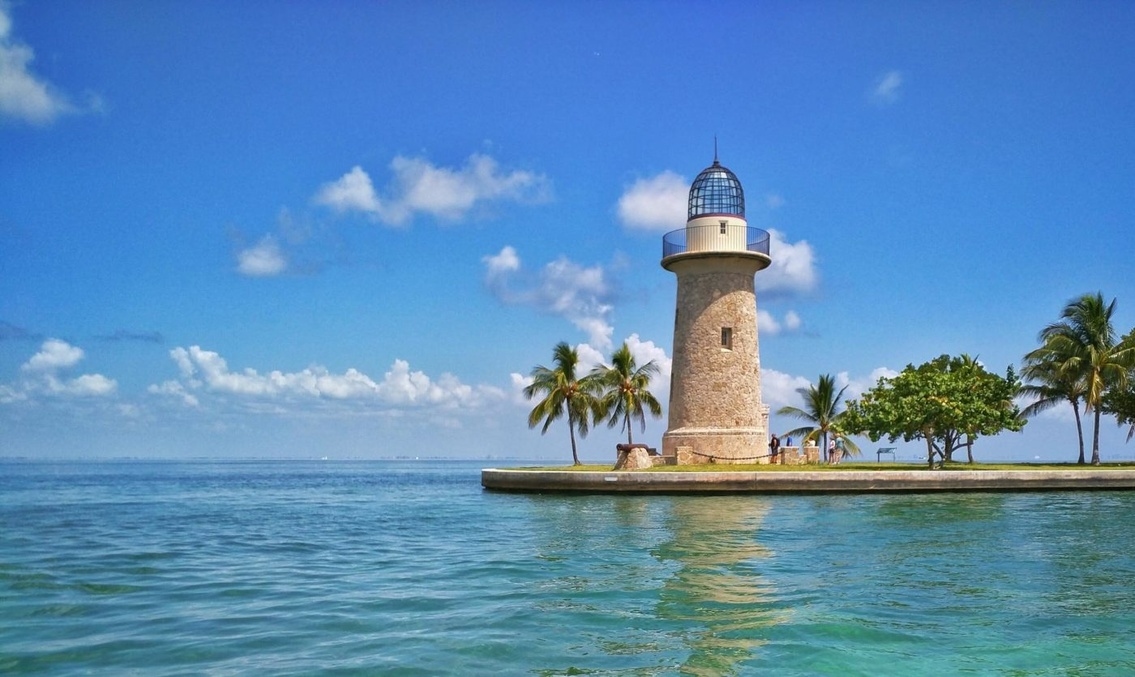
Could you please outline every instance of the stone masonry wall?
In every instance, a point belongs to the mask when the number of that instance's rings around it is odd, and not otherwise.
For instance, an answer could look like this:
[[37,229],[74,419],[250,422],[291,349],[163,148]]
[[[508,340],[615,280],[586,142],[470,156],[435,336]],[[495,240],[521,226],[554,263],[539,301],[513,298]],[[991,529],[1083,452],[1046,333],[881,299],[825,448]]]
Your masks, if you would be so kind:
[[[715,462],[758,462],[750,459],[767,455],[767,409],[761,403],[759,346],[753,277],[759,266],[750,259],[718,255],[676,262],[668,266],[678,277],[668,432],[663,437],[663,454],[676,454],[678,446],[691,447],[695,457],[715,456]],[[732,331],[732,348],[722,347],[722,330],[725,326]]]

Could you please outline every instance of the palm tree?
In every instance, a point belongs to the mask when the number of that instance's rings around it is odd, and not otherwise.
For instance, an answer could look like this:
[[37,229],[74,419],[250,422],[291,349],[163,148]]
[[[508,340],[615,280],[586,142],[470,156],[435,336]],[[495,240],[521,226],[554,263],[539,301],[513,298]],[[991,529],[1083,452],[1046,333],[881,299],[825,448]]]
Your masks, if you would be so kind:
[[1085,295],[1068,303],[1061,314],[1062,320],[1045,327],[1040,334],[1043,349],[1048,349],[1065,358],[1060,370],[1065,377],[1083,381],[1085,410],[1094,414],[1092,465],[1099,465],[1099,432],[1102,399],[1109,387],[1123,388],[1127,385],[1130,364],[1135,347],[1118,339],[1111,319],[1116,306],[1116,299],[1105,305],[1102,293]]
[[553,353],[554,368],[550,369],[542,365],[535,367],[530,374],[533,380],[523,391],[525,398],[531,399],[541,392],[545,397],[537,403],[528,416],[528,426],[533,429],[543,420],[541,434],[545,434],[551,423],[566,414],[568,423],[574,465],[581,465],[578,455],[575,434],[578,428],[581,437],[585,437],[589,430],[588,415],[595,412],[597,403],[595,396],[596,383],[589,376],[579,380],[576,374],[579,358],[577,350],[563,341],[555,346]]
[[652,360],[639,368],[625,341],[612,355],[612,365],[598,365],[589,376],[598,382],[601,393],[596,410],[596,422],[606,417],[609,428],[620,423],[627,433],[628,444],[633,444],[632,433],[632,419],[639,419],[641,428],[645,432],[645,408],[656,419],[662,415],[661,405],[648,389],[651,379],[658,374],[658,365]]
[[843,441],[846,449],[852,456],[860,455],[860,450],[850,437],[839,427],[840,420],[846,411],[836,413],[847,386],[836,392],[834,378],[828,374],[820,375],[818,384],[796,390],[804,399],[806,405],[803,409],[791,406],[783,406],[778,410],[777,415],[789,416],[811,422],[815,425],[800,427],[787,432],[785,436],[803,436],[803,442],[818,441],[822,436],[822,445],[825,461],[827,460],[827,448],[830,434],[834,439]]
[[1025,356],[1025,362],[1022,371],[1022,376],[1031,382],[1021,386],[1021,394],[1035,400],[1021,411],[1022,417],[1029,418],[1053,407],[1062,402],[1069,402],[1073,409],[1077,432],[1079,449],[1078,464],[1085,464],[1085,450],[1080,405],[1085,396],[1084,381],[1067,366],[1070,356],[1061,355],[1047,345],[1032,351]]

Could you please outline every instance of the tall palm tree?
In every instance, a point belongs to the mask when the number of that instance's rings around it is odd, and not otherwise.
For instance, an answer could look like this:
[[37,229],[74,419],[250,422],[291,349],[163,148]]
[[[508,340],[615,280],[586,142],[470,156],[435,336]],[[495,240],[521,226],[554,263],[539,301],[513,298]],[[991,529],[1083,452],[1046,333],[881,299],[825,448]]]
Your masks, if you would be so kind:
[[641,424],[641,430],[645,431],[645,409],[655,418],[661,417],[662,411],[660,403],[648,389],[651,380],[659,371],[657,364],[652,360],[639,367],[625,342],[612,354],[612,365],[600,365],[593,370],[589,377],[595,379],[600,389],[596,418],[596,422],[605,417],[610,428],[620,423],[627,433],[628,444],[633,444],[632,433],[632,419],[638,419]]
[[837,412],[842,398],[847,386],[836,392],[834,377],[828,374],[820,375],[818,384],[796,390],[804,399],[806,405],[803,409],[791,406],[780,407],[778,415],[794,417],[814,424],[800,427],[787,432],[785,436],[803,436],[803,442],[822,440],[822,445],[825,461],[828,460],[827,453],[829,434],[834,439],[843,441],[848,452],[855,456],[860,455],[860,450],[850,437],[839,426],[840,420],[846,412]]
[[525,397],[530,400],[538,394],[545,394],[544,398],[537,403],[528,416],[528,426],[533,429],[543,421],[542,434],[546,433],[552,422],[566,415],[568,423],[574,465],[581,465],[578,455],[575,432],[578,428],[581,437],[585,437],[589,431],[588,415],[596,411],[597,401],[595,397],[596,383],[591,377],[578,378],[576,374],[579,358],[577,350],[563,341],[555,346],[553,353],[553,369],[542,365],[535,367],[530,374],[533,380],[523,391]]
[[1021,375],[1030,382],[1022,385],[1020,391],[1022,395],[1033,398],[1034,401],[1022,410],[1021,415],[1026,418],[1030,418],[1063,402],[1069,402],[1073,409],[1077,432],[1079,449],[1078,464],[1085,464],[1085,448],[1080,406],[1086,395],[1083,379],[1070,368],[1066,366],[1070,356],[1060,354],[1046,345],[1027,353]]
[[1102,293],[1085,295],[1068,303],[1062,312],[1061,321],[1049,325],[1039,334],[1043,347],[1067,358],[1061,369],[1069,378],[1077,378],[1083,381],[1085,409],[1093,414],[1093,434],[1092,465],[1099,465],[1099,431],[1102,399],[1109,387],[1125,388],[1129,375],[1129,367],[1135,347],[1118,340],[1112,321],[1116,303],[1115,299],[1105,305]]

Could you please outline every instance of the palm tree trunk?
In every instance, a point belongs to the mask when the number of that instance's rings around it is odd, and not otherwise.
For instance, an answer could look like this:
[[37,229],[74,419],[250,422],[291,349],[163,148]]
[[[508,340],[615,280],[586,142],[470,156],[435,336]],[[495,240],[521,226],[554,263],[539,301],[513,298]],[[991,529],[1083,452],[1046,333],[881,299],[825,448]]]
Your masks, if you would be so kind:
[[1078,464],[1082,465],[1085,464],[1085,456],[1084,441],[1081,417],[1079,413],[1078,403],[1074,401],[1072,403],[1074,411],[1078,437],[1079,451]]
[[630,413],[629,408],[625,416],[625,424],[627,429],[628,437],[628,445],[633,444],[632,435],[632,430]]
[[581,465],[577,452],[576,441],[574,433],[575,424],[574,423],[574,418],[571,412],[569,403],[568,419],[569,427],[569,433],[571,441],[571,445],[573,458],[573,465]]
[[1093,444],[1091,465],[1100,465],[1099,446],[1100,408],[1097,406],[1094,411],[1094,421]]

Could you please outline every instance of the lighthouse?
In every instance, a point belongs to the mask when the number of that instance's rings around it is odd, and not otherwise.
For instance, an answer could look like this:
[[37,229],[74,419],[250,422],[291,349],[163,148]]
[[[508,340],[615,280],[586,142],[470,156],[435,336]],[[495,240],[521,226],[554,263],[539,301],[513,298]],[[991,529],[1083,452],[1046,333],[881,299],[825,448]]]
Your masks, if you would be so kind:
[[744,192],[736,175],[716,159],[696,177],[689,191],[687,226],[664,235],[661,266],[676,275],[677,283],[668,428],[662,439],[663,456],[675,456],[678,464],[715,463],[734,464],[768,462],[768,407],[762,403],[754,275],[770,265],[769,233],[746,224]]

